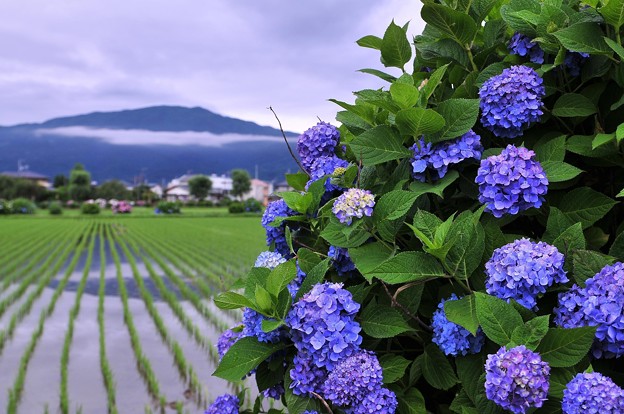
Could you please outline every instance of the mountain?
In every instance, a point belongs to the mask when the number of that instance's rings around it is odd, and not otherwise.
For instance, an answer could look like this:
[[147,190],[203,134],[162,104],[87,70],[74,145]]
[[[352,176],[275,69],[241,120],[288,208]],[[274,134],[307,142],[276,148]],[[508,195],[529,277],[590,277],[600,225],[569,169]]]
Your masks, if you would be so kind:
[[[100,181],[116,178],[132,182],[134,177],[142,175],[151,182],[165,181],[188,172],[210,174],[225,174],[235,168],[245,168],[253,175],[257,167],[260,179],[271,180],[282,180],[284,172],[297,170],[297,166],[290,156],[280,130],[247,121],[220,115],[199,107],[191,108],[175,106],[155,106],[146,108],[109,112],[100,112],[57,118],[43,122],[0,127],[0,171],[15,170],[18,160],[23,160],[32,170],[52,177],[57,174],[67,174],[76,162],[82,163],[92,174],[93,179]],[[286,132],[292,147],[298,134]]]

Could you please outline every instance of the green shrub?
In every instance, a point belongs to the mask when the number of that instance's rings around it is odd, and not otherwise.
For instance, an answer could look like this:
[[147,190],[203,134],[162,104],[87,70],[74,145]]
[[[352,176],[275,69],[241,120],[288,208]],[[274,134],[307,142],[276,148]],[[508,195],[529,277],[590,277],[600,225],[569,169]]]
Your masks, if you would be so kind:
[[61,215],[63,212],[62,206],[60,202],[53,201],[52,203],[51,201],[48,207],[48,210],[51,215]]
[[101,209],[100,208],[99,204],[95,203],[83,203],[81,206],[81,213],[84,214],[91,215],[95,215],[100,214]]
[[244,210],[245,212],[258,213],[262,211],[263,207],[261,203],[258,200],[251,198],[244,201]]
[[14,214],[34,214],[36,208],[35,204],[31,201],[27,199],[23,198],[18,198],[11,201],[11,209]]
[[157,214],[177,214],[181,213],[180,204],[181,203],[176,202],[160,201],[157,205],[155,212]]
[[220,207],[228,207],[229,205],[232,201],[232,199],[226,196],[224,197],[218,201],[217,205]]
[[12,214],[11,206],[9,202],[5,200],[1,200],[0,198],[0,215],[8,215]]
[[228,209],[229,213],[237,214],[245,212],[245,208],[243,204],[243,203],[235,201],[229,204]]

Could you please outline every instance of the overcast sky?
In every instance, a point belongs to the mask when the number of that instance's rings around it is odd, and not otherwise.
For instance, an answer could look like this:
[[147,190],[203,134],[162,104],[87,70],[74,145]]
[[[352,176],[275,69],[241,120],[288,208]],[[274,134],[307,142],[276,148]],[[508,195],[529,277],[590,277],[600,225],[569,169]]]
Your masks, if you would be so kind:
[[368,33],[381,36],[392,19],[401,25],[411,20],[410,35],[419,33],[423,26],[419,16],[420,0],[133,0],[7,0],[0,3],[0,125],[42,121],[54,117],[100,111],[136,108],[161,104],[203,107],[218,113],[276,127],[273,116],[266,108],[270,105],[276,110],[287,130],[301,131],[316,123],[317,117],[332,122],[338,107],[326,99],[333,98],[353,102],[352,91],[383,86],[383,81],[356,71],[367,66],[383,70],[377,50],[360,48],[354,42]]

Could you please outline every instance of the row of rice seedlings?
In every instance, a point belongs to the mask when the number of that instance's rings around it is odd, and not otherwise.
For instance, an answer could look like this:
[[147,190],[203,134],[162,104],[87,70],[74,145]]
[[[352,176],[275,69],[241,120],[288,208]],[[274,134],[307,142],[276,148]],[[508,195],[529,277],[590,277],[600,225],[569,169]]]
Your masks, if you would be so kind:
[[[184,298],[190,301],[197,311],[219,331],[229,328],[220,318],[212,313],[205,304],[200,296],[183,280],[161,259],[161,255],[166,257],[168,261],[185,274],[189,278],[201,280],[192,276],[185,267],[180,265],[178,260],[175,256],[168,253],[166,249],[161,248],[158,243],[144,237],[135,233],[132,236],[149,256],[153,258],[167,276],[176,286]],[[209,346],[209,351],[214,360],[218,361],[218,354],[214,351],[210,345],[210,341],[206,338],[204,347]]]
[[[35,290],[31,292],[16,312],[12,314],[8,327],[4,330],[0,331],[0,354],[1,354],[8,339],[11,338],[18,324],[30,311],[35,301],[42,293],[45,288],[59,271],[74,248],[74,239],[78,240],[85,226],[75,226],[71,232],[58,242],[57,248],[48,258],[41,267],[42,273],[37,275],[38,281]],[[61,250],[61,254],[57,256],[57,250]]]
[[[86,243],[88,237],[82,237],[80,244],[76,247],[72,260],[59,284],[55,290],[53,295],[47,307],[41,312],[37,329],[33,333],[30,341],[25,351],[22,355],[17,376],[12,387],[9,391],[9,398],[7,406],[7,413],[14,414],[16,411],[22,395],[23,391],[24,382],[29,362],[33,354],[39,339],[42,335],[46,319],[53,313],[55,306],[81,255]],[[94,226],[90,225],[86,232],[88,236],[91,232]]]
[[75,321],[80,311],[80,305],[82,297],[90,271],[96,237],[100,230],[99,224],[96,224],[90,239],[87,251],[87,257],[84,266],[82,276],[76,291],[74,304],[70,311],[68,326],[65,335],[61,356],[60,408],[62,413],[65,414],[69,413],[68,380],[68,371],[71,343],[72,343]]
[[104,233],[103,227],[103,223],[99,233],[100,274],[98,296],[98,312],[97,316],[98,320],[99,336],[99,356],[101,371],[107,395],[108,414],[118,414],[116,402],[116,390],[114,378],[107,355],[106,348],[105,332],[104,313],[105,286],[106,276],[106,259]]
[[[3,253],[3,257],[0,260],[0,271],[3,274],[10,272],[17,267],[24,264],[24,258],[36,251],[39,246],[44,246],[47,241],[58,236],[56,231],[50,231],[47,226],[40,229],[40,232],[26,231],[29,228],[16,229],[14,233],[8,233],[14,230],[3,228],[3,234],[11,234],[12,238],[8,238],[0,245],[0,249]],[[32,226],[34,229],[36,226]]]
[[[173,356],[175,365],[181,378],[186,382],[194,397],[195,395],[199,404],[202,400],[200,384],[193,368],[187,361],[179,344],[170,334],[154,303],[153,297],[145,286],[143,279],[138,269],[134,256],[126,244],[121,238],[117,238],[117,242],[123,251],[131,267],[134,279],[139,289],[140,294],[151,317],[163,341],[167,346]],[[159,277],[148,271],[153,279],[160,294],[185,326],[193,324],[180,307],[175,295],[170,292]]]
[[149,360],[145,355],[142,348],[137,330],[128,303],[128,295],[122,275],[120,258],[117,250],[110,226],[107,224],[105,228],[105,236],[108,240],[109,248],[115,264],[116,272],[116,276],[119,292],[123,307],[124,321],[128,329],[134,354],[136,359],[137,369],[144,380],[149,393],[160,405],[164,409],[166,402],[165,396],[161,394],[160,387]]

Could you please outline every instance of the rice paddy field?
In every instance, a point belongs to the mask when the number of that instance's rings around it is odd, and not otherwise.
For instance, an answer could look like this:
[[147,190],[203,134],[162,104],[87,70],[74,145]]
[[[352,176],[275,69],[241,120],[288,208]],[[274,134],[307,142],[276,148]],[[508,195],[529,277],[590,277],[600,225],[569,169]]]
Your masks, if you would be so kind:
[[68,216],[59,218],[33,217],[7,218],[0,221],[0,413],[201,413],[211,399],[231,389],[225,382],[211,376],[218,360],[215,344],[220,332],[234,324],[240,314],[220,311],[211,303],[211,297],[248,271],[260,251],[264,250],[264,234],[258,217],[131,217],[111,217],[89,218]]

